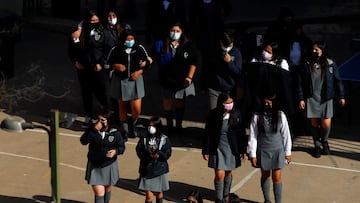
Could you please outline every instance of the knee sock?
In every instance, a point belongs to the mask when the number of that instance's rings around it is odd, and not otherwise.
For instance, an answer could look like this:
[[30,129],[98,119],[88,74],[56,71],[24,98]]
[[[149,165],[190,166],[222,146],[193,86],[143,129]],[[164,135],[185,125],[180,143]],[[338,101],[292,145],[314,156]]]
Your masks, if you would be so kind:
[[127,142],[128,137],[129,127],[127,122],[125,121],[120,121],[120,124],[121,128],[120,126],[121,133],[125,141],[126,140]]
[[224,183],[224,191],[223,193],[224,197],[228,196],[230,193],[231,185],[233,178],[232,176],[227,176],[226,178],[225,176]]
[[176,127],[178,128],[182,128],[182,123],[184,115],[185,109],[183,108],[176,108]]
[[135,119],[131,117],[128,120],[128,127],[129,137],[132,137],[133,138],[137,136],[136,126],[137,122],[138,119]]
[[214,181],[216,196],[217,199],[222,200],[223,200],[224,186],[224,181]]
[[261,187],[265,201],[266,202],[270,202],[270,178],[265,179],[267,180],[261,180]]
[[156,198],[156,203],[163,203],[163,198]]
[[320,147],[321,144],[320,139],[320,134],[319,130],[321,130],[317,127],[311,126],[311,135],[312,135],[315,147]]
[[152,203],[152,201],[145,201],[145,203]]
[[166,120],[166,123],[168,128],[172,128],[173,126],[173,111],[171,110],[167,110],[169,111],[164,111]]
[[95,196],[95,203],[104,203],[104,196]]
[[273,188],[275,199],[275,203],[281,203],[282,197],[282,183],[275,183],[273,184]]
[[321,128],[321,140],[324,144],[325,141],[326,143],[330,134],[331,129],[330,127],[328,128]]
[[109,192],[105,192],[105,194],[104,199],[105,203],[109,203],[110,201],[111,195],[111,191],[107,191]]

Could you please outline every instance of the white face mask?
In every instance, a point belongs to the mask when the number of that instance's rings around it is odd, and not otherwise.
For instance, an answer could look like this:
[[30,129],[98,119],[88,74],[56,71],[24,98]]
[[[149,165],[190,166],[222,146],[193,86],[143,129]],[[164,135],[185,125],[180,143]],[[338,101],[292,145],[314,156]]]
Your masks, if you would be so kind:
[[272,54],[271,54],[268,52],[264,50],[263,49],[262,56],[265,61],[270,61],[272,58]]
[[170,37],[172,40],[176,40],[180,39],[181,35],[181,33],[171,32],[170,33]]
[[228,52],[233,48],[230,46],[228,47],[222,47],[223,51]]
[[148,128],[148,132],[152,135],[154,135],[157,131],[155,127],[153,126],[149,126]]
[[110,19],[109,17],[108,22],[110,25],[115,25],[117,22],[117,18],[114,18]]

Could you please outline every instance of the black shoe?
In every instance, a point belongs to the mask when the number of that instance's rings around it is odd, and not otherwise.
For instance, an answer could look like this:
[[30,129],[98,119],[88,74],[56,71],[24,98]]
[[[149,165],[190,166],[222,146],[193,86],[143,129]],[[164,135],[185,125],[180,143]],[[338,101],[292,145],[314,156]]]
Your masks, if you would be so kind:
[[223,201],[225,203],[229,203],[230,201],[230,196],[229,195],[225,195]]
[[315,147],[313,155],[313,157],[318,158],[322,157],[321,156],[321,151],[320,147]]
[[329,155],[330,153],[330,151],[329,146],[327,141],[326,141],[322,143],[323,147],[323,151],[322,151],[324,155]]

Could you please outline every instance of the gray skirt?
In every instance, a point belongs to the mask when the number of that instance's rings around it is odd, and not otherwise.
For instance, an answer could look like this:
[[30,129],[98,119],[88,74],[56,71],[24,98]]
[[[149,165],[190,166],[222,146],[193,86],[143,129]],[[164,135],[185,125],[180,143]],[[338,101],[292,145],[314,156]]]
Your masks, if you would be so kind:
[[169,182],[167,174],[165,174],[152,178],[148,178],[140,177],[139,180],[138,189],[145,191],[160,192],[169,190]]
[[332,99],[327,101],[323,103],[321,103],[321,91],[323,84],[323,80],[321,74],[321,69],[319,68],[320,69],[315,69],[314,73],[313,71],[311,77],[313,89],[313,93],[312,97],[308,98],[307,101],[306,110],[307,114],[307,118],[332,118],[333,116],[333,101]]
[[228,128],[228,119],[224,120],[223,119],[223,123],[221,133],[217,150],[215,155],[211,155],[209,156],[208,167],[211,168],[222,170],[227,170],[225,171],[233,170],[241,165],[241,161],[240,156],[236,157],[232,152],[229,142],[227,134]]
[[185,89],[175,90],[170,88],[166,88],[162,87],[162,94],[163,98],[172,99],[184,99],[188,96],[195,96],[196,94],[195,90],[195,86],[192,82],[188,87],[184,88]]
[[85,180],[87,180],[88,184],[91,185],[116,185],[116,184],[119,179],[119,173],[118,164],[117,160],[110,165],[102,168],[96,167],[90,162],[87,163],[86,173]]
[[257,162],[259,163],[259,167],[263,170],[267,170],[280,169],[284,167],[285,163],[285,154],[284,150],[280,148],[281,149],[258,149],[257,154]]
[[123,79],[122,79],[117,75],[115,73],[112,77],[110,87],[110,96],[115,99],[120,99],[123,101],[128,101],[137,99],[142,98],[145,96],[145,92],[143,76],[141,74],[138,79],[134,81],[133,80],[129,80],[129,78]]
[[332,118],[334,110],[333,109],[333,101],[332,99],[321,104],[321,102],[319,101],[317,101],[313,98],[308,98],[307,101],[307,118]]

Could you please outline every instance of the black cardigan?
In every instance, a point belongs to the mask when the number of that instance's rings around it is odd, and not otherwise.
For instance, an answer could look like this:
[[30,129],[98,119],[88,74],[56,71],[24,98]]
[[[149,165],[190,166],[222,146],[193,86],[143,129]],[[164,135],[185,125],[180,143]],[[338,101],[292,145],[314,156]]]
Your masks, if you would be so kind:
[[[223,116],[223,109],[216,108],[210,111],[207,119],[204,133],[203,137],[202,152],[203,155],[207,154],[208,155],[215,155],[219,142]],[[228,133],[227,134],[232,153],[236,156],[240,156],[242,154],[246,153],[247,139],[244,126],[243,127],[241,113],[236,108],[230,112],[229,125]]]

